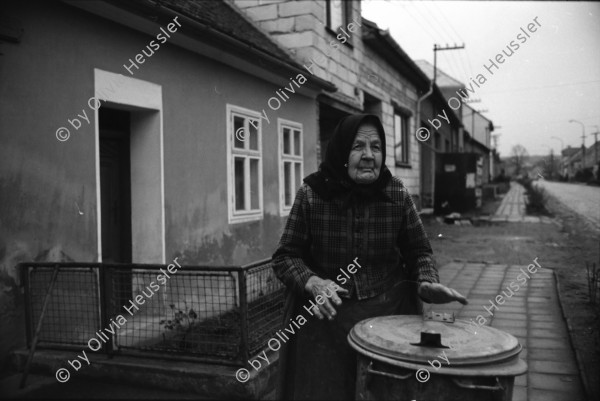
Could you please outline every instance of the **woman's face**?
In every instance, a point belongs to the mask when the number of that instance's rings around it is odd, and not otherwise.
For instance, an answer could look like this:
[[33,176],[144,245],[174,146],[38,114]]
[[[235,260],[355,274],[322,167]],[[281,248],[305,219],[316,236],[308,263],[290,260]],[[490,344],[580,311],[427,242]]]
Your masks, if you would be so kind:
[[382,154],[382,144],[378,134],[377,128],[371,123],[360,124],[358,129],[349,155],[348,166],[348,174],[351,179],[359,184],[369,184],[377,180],[380,173],[383,155]]

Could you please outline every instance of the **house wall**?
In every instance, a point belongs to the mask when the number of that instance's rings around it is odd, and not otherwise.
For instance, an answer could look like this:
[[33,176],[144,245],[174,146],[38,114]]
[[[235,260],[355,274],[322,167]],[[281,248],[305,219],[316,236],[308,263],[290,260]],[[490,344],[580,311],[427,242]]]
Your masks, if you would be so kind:
[[[359,110],[363,110],[364,91],[381,100],[382,121],[387,137],[387,165],[393,174],[401,178],[417,202],[420,194],[420,156],[419,145],[414,135],[416,124],[414,120],[417,96],[415,86],[396,71],[387,61],[364,45],[361,39],[362,27],[353,33],[348,32],[352,38],[352,46],[340,44],[335,35],[326,28],[326,0],[302,0],[298,1],[280,0],[235,0],[234,4],[242,10],[275,40],[285,48],[298,60],[313,71],[315,75],[331,82],[338,87],[338,92],[326,95]],[[413,113],[410,123],[410,168],[396,167],[393,155],[393,109],[392,101]],[[352,15],[350,20],[354,19],[360,22],[361,10],[360,1],[352,1]],[[332,46],[332,42],[339,44],[339,48]]]
[[[147,45],[151,37],[58,3],[40,3],[35,7],[14,5],[11,15],[24,21],[25,34],[22,43],[3,45],[2,91],[6,94],[1,101],[2,154],[3,240],[22,245],[30,258],[45,250],[60,246],[71,258],[80,261],[95,261],[96,256],[95,125],[87,100],[94,94],[94,68],[121,74],[127,72],[123,66]],[[316,170],[315,138],[308,134],[316,131],[314,100],[298,94],[292,95],[285,106],[275,112],[269,109],[270,123],[263,119],[263,174],[265,219],[256,223],[227,224],[226,129],[226,105],[230,104],[258,111],[264,109],[278,87],[230,67],[173,46],[167,42],[135,72],[133,78],[162,86],[164,145],[164,189],[166,216],[167,262],[182,252],[192,263],[245,263],[270,254],[282,222],[279,216],[279,197],[277,117],[303,123],[305,171]],[[66,121],[84,113],[91,119],[89,124],[81,117],[82,127],[77,131]],[[71,136],[65,143],[56,139],[55,130],[63,126],[70,128]],[[23,214],[22,210],[32,210],[31,214]],[[35,241],[30,237],[35,232]]]
[[[412,196],[418,200],[421,192],[420,171],[420,153],[419,142],[415,137],[416,125],[416,104],[418,97],[415,85],[399,73],[380,56],[365,46],[360,53],[361,71],[359,78],[359,84],[363,91],[381,100],[382,104],[382,123],[386,132],[387,157],[386,164],[392,173],[402,179]],[[394,103],[411,114],[409,122],[408,136],[410,151],[410,167],[396,166],[394,155],[394,127],[393,123],[394,109]]]
[[[359,108],[362,107],[361,100],[354,90],[358,79],[360,60],[359,56],[363,48],[360,27],[354,33],[348,32],[352,40],[352,47],[339,43],[335,34],[326,29],[326,2],[322,0],[301,0],[297,1],[283,0],[234,0],[234,4],[242,10],[277,42],[300,62],[309,67],[315,75],[326,80],[330,81],[338,87],[338,91],[330,96]],[[360,23],[360,2],[352,1],[352,19],[356,18]],[[332,41],[339,44],[339,48],[335,49],[331,45]],[[311,60],[315,60],[313,68]]]
[[491,148],[491,133],[489,130],[489,125],[490,121],[481,115],[477,112],[474,112],[472,108],[468,107],[465,107],[462,109],[463,113],[463,123],[466,130],[479,142],[489,148]]
[[[24,32],[20,43],[3,43],[0,73],[0,172],[0,274],[2,305],[20,304],[15,265],[23,260],[98,262],[96,170],[96,148],[97,122],[87,100],[94,95],[95,69],[121,74],[128,74],[123,65],[140,53],[153,37],[87,13],[60,2],[33,1],[2,3],[5,15],[21,23]],[[231,104],[257,111],[263,109],[278,87],[234,68],[171,45],[167,42],[135,72],[133,78],[160,86],[162,90],[162,105],[166,263],[178,255],[180,264],[245,264],[271,255],[275,250],[285,219],[279,215],[279,195],[277,117],[303,123],[305,171],[316,171],[316,120],[315,100],[296,93],[278,112],[269,111],[270,123],[262,120],[264,219],[252,223],[228,224],[228,203],[226,153],[226,105]],[[56,131],[61,127],[68,127],[71,136],[65,143],[57,140]],[[9,348],[13,342],[8,340],[2,345]],[[68,123],[76,118],[80,121],[73,126]],[[163,260],[144,260],[159,263]]]

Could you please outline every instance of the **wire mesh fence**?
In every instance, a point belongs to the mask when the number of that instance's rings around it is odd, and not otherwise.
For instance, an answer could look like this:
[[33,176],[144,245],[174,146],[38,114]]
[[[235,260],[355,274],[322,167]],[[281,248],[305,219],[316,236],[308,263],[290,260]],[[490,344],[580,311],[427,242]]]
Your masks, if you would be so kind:
[[274,275],[268,259],[250,265],[239,267],[184,266],[169,276],[166,265],[43,263],[24,263],[20,265],[26,297],[28,340],[32,339],[32,329],[38,322],[53,270],[57,265],[59,270],[46,310],[38,344],[45,348],[60,348],[89,345],[89,340],[104,352],[114,354],[138,354],[174,357],[192,357],[211,362],[221,362],[242,365],[253,355],[266,347],[266,342],[281,328],[284,298],[284,288]]
[[[53,290],[53,295],[49,300],[39,338],[39,345],[86,345],[88,341],[101,326],[99,299],[99,286],[97,272],[91,268],[63,268],[57,277]],[[34,328],[39,319],[54,267],[40,266],[33,272],[29,272],[28,283],[30,323]]]

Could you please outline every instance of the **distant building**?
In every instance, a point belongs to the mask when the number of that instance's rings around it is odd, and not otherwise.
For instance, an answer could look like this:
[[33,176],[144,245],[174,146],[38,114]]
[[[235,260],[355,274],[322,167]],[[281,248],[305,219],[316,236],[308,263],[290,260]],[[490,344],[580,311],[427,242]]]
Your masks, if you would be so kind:
[[568,181],[572,180],[575,176],[576,172],[581,169],[582,165],[582,155],[581,148],[568,146],[567,148],[563,149],[561,155],[562,175],[565,180]]

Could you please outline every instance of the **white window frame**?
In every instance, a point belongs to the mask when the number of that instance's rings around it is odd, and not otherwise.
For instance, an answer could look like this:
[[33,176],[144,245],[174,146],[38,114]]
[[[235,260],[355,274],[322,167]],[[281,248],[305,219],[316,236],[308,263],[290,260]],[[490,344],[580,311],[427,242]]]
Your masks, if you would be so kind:
[[[303,145],[304,137],[303,124],[294,121],[278,118],[278,132],[279,144],[278,149],[279,181],[280,215],[285,216],[289,215],[294,201],[296,192],[302,184],[302,179],[304,176],[304,158]],[[300,174],[301,178],[299,183],[295,182],[295,170],[293,167],[291,176],[293,189],[292,192],[293,194],[291,198],[292,202],[289,206],[285,205],[285,187],[284,162],[300,163]],[[289,128],[292,132],[290,140],[290,149],[293,154],[284,154],[284,138],[283,136],[284,128]],[[300,131],[300,155],[294,155],[295,151],[293,133],[293,130]]]
[[[351,7],[352,3],[345,0],[327,0],[326,3],[327,10],[326,11],[326,20],[327,26],[332,32],[339,33],[341,28],[346,28],[350,20],[349,12],[350,13],[349,8]],[[338,26],[334,26],[333,21],[333,13],[340,13],[339,18],[340,16],[341,21]],[[350,7],[349,7],[348,3],[350,3]]]
[[[262,131],[261,116],[259,112],[230,104],[226,104],[226,110],[227,166],[228,219],[228,223],[232,224],[260,220],[264,218],[263,197],[263,163],[262,140]],[[245,199],[250,203],[250,173],[249,162],[250,158],[258,159],[258,185],[259,205],[258,209],[254,209],[242,211],[236,211],[235,206],[235,170],[234,161],[236,156],[241,156],[245,158],[245,170],[244,174],[245,182]],[[242,117],[246,119],[245,125],[248,126],[250,119],[256,121],[257,133],[258,150],[240,149],[234,147],[234,116]]]
[[[411,164],[411,156],[410,141],[411,141],[409,133],[410,122],[410,115],[406,114],[396,109],[395,108],[393,116],[393,133],[394,147],[393,145],[394,153],[394,158],[396,166],[407,166]],[[400,130],[400,134],[403,150],[403,154],[404,152],[407,160],[398,160],[396,153],[398,145],[396,134],[397,127],[396,122],[396,115],[400,118],[401,125]]]

